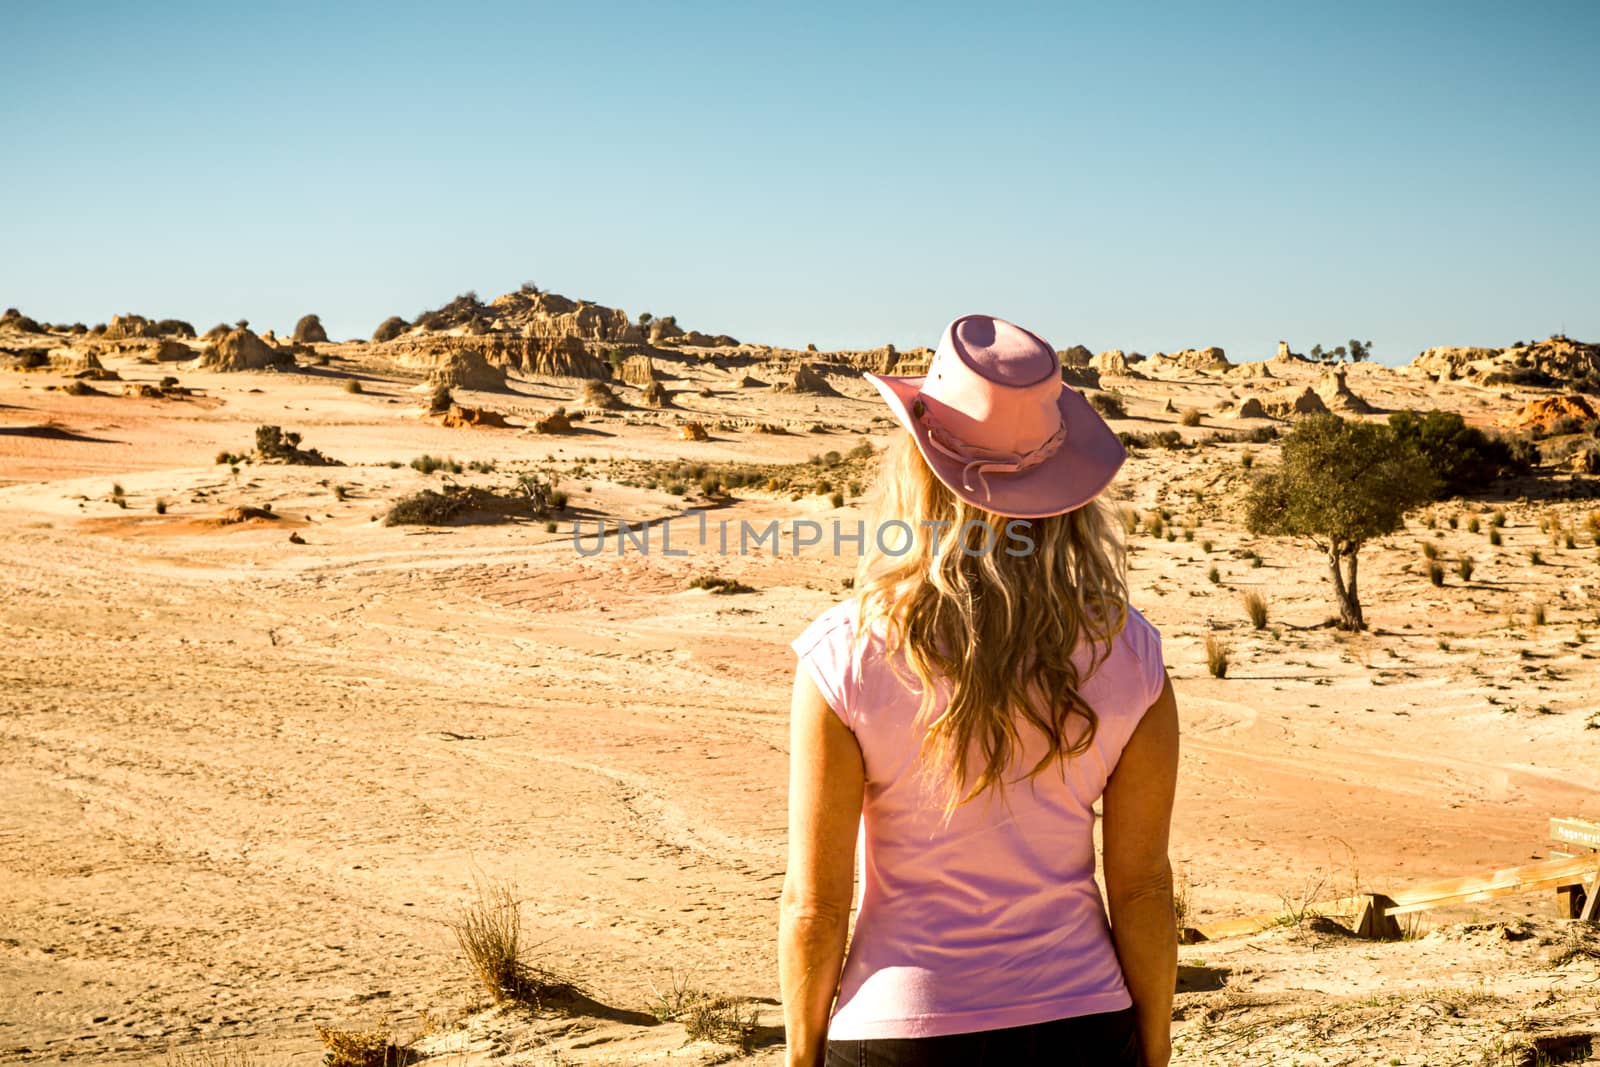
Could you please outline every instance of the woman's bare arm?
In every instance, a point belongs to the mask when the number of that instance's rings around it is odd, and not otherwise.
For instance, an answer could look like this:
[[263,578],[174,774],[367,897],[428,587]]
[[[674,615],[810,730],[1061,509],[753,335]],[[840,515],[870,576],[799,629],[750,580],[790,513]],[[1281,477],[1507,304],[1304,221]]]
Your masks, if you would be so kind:
[[1147,1067],[1167,1067],[1171,1053],[1171,1016],[1177,969],[1177,940],[1168,842],[1178,763],[1179,735],[1176,702],[1169,678],[1156,702],[1147,710],[1121,755],[1103,796],[1103,861],[1112,936],[1137,1016],[1141,1043]]
[[787,1035],[787,1062],[793,1067],[820,1067],[825,1060],[828,1020],[843,964],[853,886],[855,850],[861,810],[864,774],[861,752],[853,734],[832,711],[804,666],[797,667],[791,708],[788,865],[781,898],[779,932],[779,969]]

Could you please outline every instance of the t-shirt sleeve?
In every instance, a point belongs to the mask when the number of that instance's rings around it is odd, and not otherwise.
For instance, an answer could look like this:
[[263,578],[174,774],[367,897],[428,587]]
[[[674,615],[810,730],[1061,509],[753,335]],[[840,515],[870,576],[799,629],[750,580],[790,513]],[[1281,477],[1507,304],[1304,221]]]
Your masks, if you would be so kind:
[[853,729],[855,667],[853,651],[853,626],[848,615],[836,608],[820,616],[798,637],[791,642],[791,646],[809,673],[830,707],[846,726]]
[[1140,612],[1129,607],[1126,628],[1130,647],[1137,660],[1144,692],[1144,708],[1149,707],[1160,696],[1165,684],[1165,669],[1161,633]]

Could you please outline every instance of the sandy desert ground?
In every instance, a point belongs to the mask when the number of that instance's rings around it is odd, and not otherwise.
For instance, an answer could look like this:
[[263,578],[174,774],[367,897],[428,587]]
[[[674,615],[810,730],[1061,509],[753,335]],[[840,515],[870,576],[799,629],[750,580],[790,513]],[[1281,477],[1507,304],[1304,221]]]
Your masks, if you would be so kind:
[[[163,1063],[228,1047],[261,1063],[321,1063],[317,1026],[391,1030],[440,1064],[720,1063],[738,1053],[649,1016],[651,1002],[676,982],[749,1001],[762,1015],[751,1063],[781,1062],[774,936],[783,861],[789,638],[847,591],[854,558],[815,549],[724,556],[695,542],[693,518],[671,520],[677,555],[574,552],[573,519],[661,520],[704,505],[713,520],[859,519],[869,460],[814,468],[849,497],[749,488],[715,500],[646,487],[650,471],[674,463],[788,465],[885,441],[891,427],[866,384],[831,374],[839,396],[784,395],[736,386],[736,371],[692,360],[670,367],[674,407],[649,408],[620,386],[627,408],[590,415],[569,435],[531,433],[524,412],[582,406],[578,382],[517,376],[506,393],[457,395],[511,413],[512,428],[450,428],[427,416],[421,376],[368,357],[361,346],[329,345],[330,364],[277,373],[223,373],[108,354],[102,395],[68,396],[60,372],[0,372],[0,678],[0,915],[0,1061]],[[1274,444],[1137,450],[1113,492],[1141,514],[1164,507],[1176,536],[1130,536],[1133,601],[1162,629],[1186,733],[1172,852],[1196,924],[1256,912],[1287,916],[1258,935],[1183,947],[1176,1064],[1515,1064],[1599,1057],[1600,937],[1558,918],[1549,892],[1425,914],[1400,942],[1361,942],[1296,907],[1305,900],[1511,866],[1549,856],[1549,817],[1600,819],[1599,552],[1584,522],[1600,502],[1551,498],[1580,476],[1561,474],[1509,486],[1498,498],[1435,504],[1361,558],[1370,633],[1334,631],[1323,562],[1309,545],[1246,535],[1232,503]],[[573,1016],[487,1008],[445,925],[472,896],[475,877],[515,882],[536,956],[579,982],[600,1006]],[[387,527],[378,520],[393,500],[442,481],[407,465],[423,453],[496,464],[457,481],[503,486],[520,470],[557,471],[570,500],[550,532],[543,521]],[[1118,430],[1178,429],[1190,441],[1260,423],[1212,416],[1185,428],[1164,404],[1209,411],[1238,384],[1197,374],[1117,381],[1130,407]],[[1359,366],[1349,384],[1378,408],[1449,406],[1486,425],[1523,395]],[[345,466],[214,463],[219,451],[248,452],[260,424],[282,425]],[[1472,580],[1427,581],[1421,544],[1477,562]],[[170,373],[197,394],[183,399],[116,395]],[[1232,643],[1227,678],[1209,676],[1202,644],[1213,633]],[[1252,630],[1241,602],[1247,591],[1269,598],[1269,627]],[[269,507],[277,517],[222,525],[216,519],[235,506]],[[711,573],[752,589],[720,596],[690,583]],[[1580,535],[1570,550],[1540,527],[1556,516]],[[691,418],[712,427],[708,441],[683,441],[677,427]],[[1501,547],[1486,542],[1493,508],[1507,512]],[[751,433],[748,419],[783,421],[795,433]]]

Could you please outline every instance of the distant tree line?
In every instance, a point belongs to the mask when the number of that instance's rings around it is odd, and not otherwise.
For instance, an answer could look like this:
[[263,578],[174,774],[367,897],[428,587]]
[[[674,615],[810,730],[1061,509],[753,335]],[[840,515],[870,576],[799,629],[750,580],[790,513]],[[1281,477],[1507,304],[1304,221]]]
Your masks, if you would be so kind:
[[1309,353],[1310,358],[1317,362],[1340,363],[1346,360],[1353,362],[1363,362],[1371,358],[1372,344],[1370,340],[1364,342],[1352,339],[1345,344],[1325,350],[1321,344],[1313,345]]

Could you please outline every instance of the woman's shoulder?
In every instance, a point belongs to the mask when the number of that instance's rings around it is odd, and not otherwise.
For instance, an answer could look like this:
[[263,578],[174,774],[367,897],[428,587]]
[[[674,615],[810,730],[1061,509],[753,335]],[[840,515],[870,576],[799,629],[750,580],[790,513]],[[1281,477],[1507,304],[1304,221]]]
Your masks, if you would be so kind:
[[1123,629],[1113,644],[1111,660],[1115,661],[1119,650],[1130,658],[1122,660],[1114,673],[1130,672],[1139,680],[1140,699],[1147,704],[1158,697],[1165,683],[1165,668],[1161,632],[1140,612],[1129,604],[1126,611],[1126,619]]
[[859,614],[858,598],[852,597],[830,607],[815,618],[791,644],[794,649],[802,654],[820,646],[835,644],[849,644],[854,640]]

